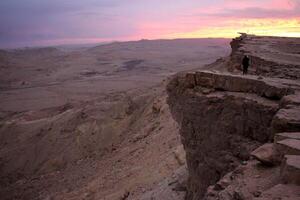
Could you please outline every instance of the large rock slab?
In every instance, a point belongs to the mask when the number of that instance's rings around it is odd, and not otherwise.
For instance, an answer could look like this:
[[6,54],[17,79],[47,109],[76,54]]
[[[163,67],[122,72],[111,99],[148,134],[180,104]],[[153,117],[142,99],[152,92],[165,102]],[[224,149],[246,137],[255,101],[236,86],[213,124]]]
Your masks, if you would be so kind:
[[300,131],[300,107],[298,106],[292,106],[292,107],[281,109],[280,109],[274,117],[272,124],[273,131],[274,133],[285,132],[295,132]]
[[300,140],[300,132],[287,132],[283,133],[277,133],[274,138],[274,139],[275,144],[276,142],[286,139],[295,139]]
[[276,144],[276,147],[281,154],[284,155],[300,155],[300,140],[294,139],[285,139],[280,141],[279,140]]
[[281,174],[281,178],[284,183],[295,184],[296,184],[300,185],[300,156],[298,155],[286,155],[284,161],[282,165]]
[[194,86],[198,86],[212,88],[219,90],[235,92],[255,93],[259,95],[259,96],[263,96],[272,99],[280,99],[284,96],[295,93],[292,88],[285,84],[285,80],[282,80],[282,82],[273,81],[270,79],[260,79],[256,76],[245,76],[229,74],[225,74],[215,73],[207,71],[198,71],[194,73],[187,73],[186,77],[186,81],[190,87],[194,85]]

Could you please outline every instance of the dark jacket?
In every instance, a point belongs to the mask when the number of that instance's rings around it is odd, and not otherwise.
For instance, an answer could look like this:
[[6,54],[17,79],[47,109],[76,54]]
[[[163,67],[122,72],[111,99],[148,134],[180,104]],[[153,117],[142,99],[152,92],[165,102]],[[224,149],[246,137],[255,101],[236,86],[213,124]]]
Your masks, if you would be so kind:
[[249,62],[250,60],[246,55],[243,59],[242,63],[244,67],[249,67]]

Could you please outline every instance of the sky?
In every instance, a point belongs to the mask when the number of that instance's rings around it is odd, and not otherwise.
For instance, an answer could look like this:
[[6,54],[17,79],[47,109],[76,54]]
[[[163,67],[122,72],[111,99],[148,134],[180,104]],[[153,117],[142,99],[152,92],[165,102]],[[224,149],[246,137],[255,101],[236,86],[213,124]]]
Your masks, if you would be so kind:
[[296,37],[300,37],[300,0],[0,0],[0,48],[11,48],[29,46],[39,46],[69,44],[80,44],[147,39],[197,38],[212,38],[216,37],[229,38],[236,37],[238,32],[246,32],[251,34]]

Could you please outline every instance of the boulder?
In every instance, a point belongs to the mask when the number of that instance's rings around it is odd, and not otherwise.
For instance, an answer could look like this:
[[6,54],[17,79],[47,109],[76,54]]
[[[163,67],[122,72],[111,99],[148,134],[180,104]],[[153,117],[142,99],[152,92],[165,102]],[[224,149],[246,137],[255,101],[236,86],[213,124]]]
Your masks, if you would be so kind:
[[275,144],[271,143],[267,143],[263,145],[254,150],[250,155],[259,161],[263,164],[268,166],[272,166],[280,163],[280,155],[276,148]]

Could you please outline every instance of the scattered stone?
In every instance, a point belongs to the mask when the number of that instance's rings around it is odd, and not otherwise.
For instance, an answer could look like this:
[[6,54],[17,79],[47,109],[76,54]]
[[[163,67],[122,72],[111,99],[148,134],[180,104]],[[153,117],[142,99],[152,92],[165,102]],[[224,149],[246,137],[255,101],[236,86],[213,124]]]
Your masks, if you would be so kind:
[[224,190],[230,183],[230,181],[228,179],[224,178],[222,179],[218,182],[215,184],[214,189],[215,190],[219,191],[220,190]]
[[28,181],[25,179],[21,179],[17,181],[16,184],[18,185],[22,185],[26,183]]
[[171,189],[174,191],[182,192],[187,190],[186,186],[179,183],[173,188]]
[[179,146],[173,151],[174,157],[176,160],[178,164],[179,165],[181,166],[185,164],[186,163],[185,158],[185,152],[182,145]]
[[243,165],[247,165],[247,161],[242,161],[241,164]]
[[206,195],[209,197],[215,197],[216,196],[216,192],[215,191],[214,186],[210,186],[207,188]]
[[78,165],[82,163],[83,159],[80,159],[76,161],[77,166]]
[[124,200],[128,199],[128,198],[130,194],[129,190],[128,192],[127,190],[122,196],[120,199],[120,200]]
[[254,198],[254,200],[298,200],[300,195],[299,193],[300,189],[300,186],[289,184],[278,184],[274,186],[267,190],[262,192],[260,196],[258,198]]
[[161,110],[161,105],[162,107],[161,102],[157,101],[154,101],[153,105],[152,106],[152,112],[156,114],[158,114]]
[[170,186],[178,182],[179,181],[175,180],[170,182],[167,184]]
[[210,88],[201,88],[200,92],[203,94],[207,95],[208,94],[212,93],[214,90]]
[[235,191],[234,189],[233,198],[235,200],[244,200],[245,198],[243,194],[240,190],[236,189]]
[[252,193],[254,197],[259,197],[261,194],[261,192],[259,191],[255,191]]

